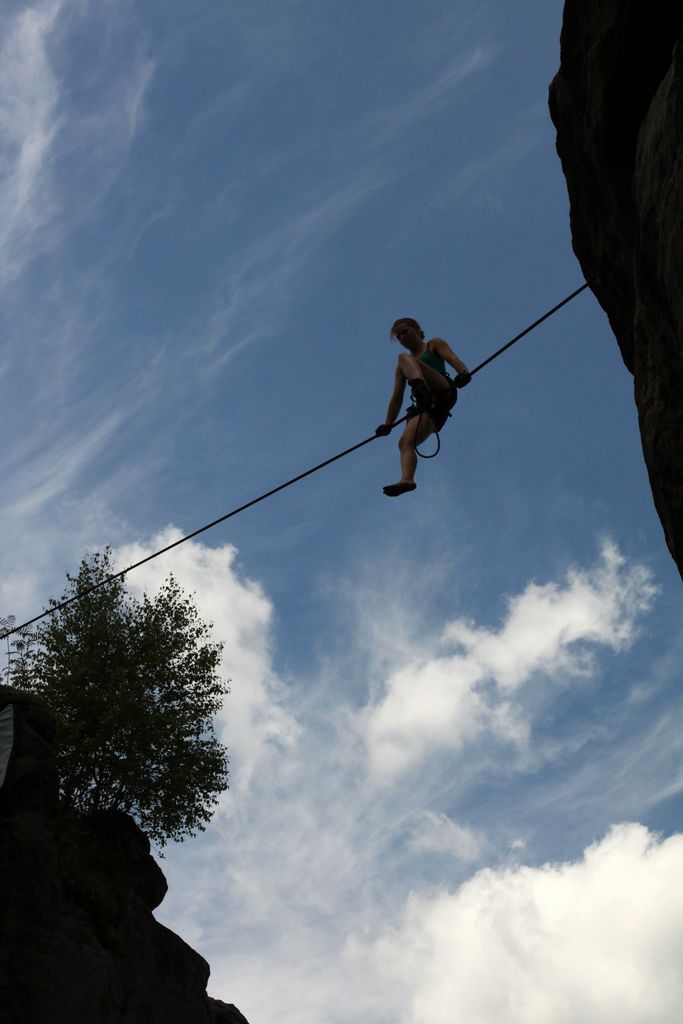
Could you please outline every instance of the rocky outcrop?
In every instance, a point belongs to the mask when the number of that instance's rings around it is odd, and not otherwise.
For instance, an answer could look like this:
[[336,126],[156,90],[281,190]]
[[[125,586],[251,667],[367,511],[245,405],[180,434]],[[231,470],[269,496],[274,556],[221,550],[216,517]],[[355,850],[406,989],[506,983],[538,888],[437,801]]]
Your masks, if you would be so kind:
[[565,0],[560,68],[550,88],[550,111],[557,130],[557,147],[568,185],[573,246],[590,287],[607,314],[627,367],[633,374],[643,449],[655,503],[670,551],[683,575],[683,217],[683,7],[632,0]]
[[179,937],[156,921],[152,914],[168,890],[165,878],[150,853],[149,842],[130,817],[115,811],[80,819],[59,810],[53,748],[54,723],[50,714],[32,696],[0,687],[0,715],[5,709],[3,736],[5,754],[12,745],[0,794],[0,875],[3,890],[0,900],[0,1003],[3,1024],[217,1024],[247,1024],[236,1007],[207,997],[208,963]]

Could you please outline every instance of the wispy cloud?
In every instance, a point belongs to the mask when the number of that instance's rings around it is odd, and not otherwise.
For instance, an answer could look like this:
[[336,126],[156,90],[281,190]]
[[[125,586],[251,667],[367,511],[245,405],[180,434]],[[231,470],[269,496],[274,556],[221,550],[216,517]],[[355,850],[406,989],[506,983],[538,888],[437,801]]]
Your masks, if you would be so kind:
[[[408,148],[417,126],[430,119],[438,117],[444,105],[457,100],[457,90],[469,79],[489,66],[495,57],[496,48],[478,44],[460,48],[445,61],[441,69],[423,84],[421,88],[412,89],[409,95],[403,96],[399,87],[393,102],[369,113],[353,130],[359,139],[372,140],[371,147],[377,154],[386,153],[385,146],[400,143],[402,148]],[[419,160],[419,152],[414,157]]]
[[[310,97],[302,97],[302,120],[293,125],[294,136],[285,148],[280,141],[263,147],[257,162],[252,159],[247,134],[241,159],[220,189],[223,199],[236,191],[229,206],[237,218],[226,223],[226,233],[237,240],[215,274],[216,281],[191,333],[199,339],[192,351],[216,355],[203,365],[202,376],[212,376],[246,348],[276,333],[294,295],[300,295],[325,250],[354,219],[361,217],[381,190],[420,160],[419,147],[410,140],[417,128],[442,116],[445,105],[457,103],[460,89],[494,60],[496,47],[483,41],[474,4],[470,13],[459,10],[437,40],[429,30],[421,40],[410,40],[400,58],[422,68],[422,74],[405,82],[400,74],[377,83],[374,91],[351,97],[347,108],[336,110],[333,124],[326,118],[324,106],[315,114],[308,110]],[[239,81],[199,113],[178,145],[176,158],[230,126],[238,139],[245,135],[244,118],[256,117],[265,90],[287,94],[292,88],[292,65],[283,59],[282,33],[263,33],[258,13],[250,30],[236,26],[240,42],[253,56]],[[251,202],[250,187],[255,181],[270,210],[267,229],[262,229],[262,209]],[[300,24],[305,39],[297,39],[296,45],[302,48],[310,30],[309,46],[319,45],[315,24]],[[450,27],[458,45],[443,43]],[[292,31],[292,25],[282,25],[282,32]],[[215,202],[213,212],[225,214]]]
[[648,608],[656,592],[647,569],[627,566],[613,545],[605,545],[600,564],[592,571],[571,571],[564,586],[530,584],[522,594],[509,601],[507,619],[498,631],[473,627],[462,620],[446,625],[439,643],[444,653],[423,661],[412,660],[396,668],[388,678],[386,694],[365,712],[365,729],[371,763],[378,776],[391,780],[419,764],[437,748],[457,749],[488,731],[515,745],[527,742],[530,728],[521,706],[516,704],[512,695],[538,673],[568,676],[592,672],[590,645],[606,645],[617,651],[631,641],[638,617]]
[[[101,340],[107,333],[115,287],[109,271],[125,241],[115,227],[84,261],[76,247],[105,211],[105,201],[125,171],[130,151],[144,124],[145,101],[154,66],[137,40],[117,51],[125,26],[121,5],[54,1],[20,5],[3,16],[3,40],[0,58],[0,286],[3,290],[3,356],[0,379],[6,440],[0,451],[4,499],[0,507],[4,552],[0,598],[20,614],[45,597],[45,592],[101,530],[111,539],[119,538],[122,525],[109,505],[112,495],[120,494],[144,467],[121,464],[103,474],[100,468],[137,414],[144,412],[145,373],[140,358],[113,364]],[[71,44],[88,37],[90,29],[98,42],[77,65]]]
[[28,261],[47,245],[45,233],[60,206],[50,164],[60,126],[60,84],[53,70],[48,54],[48,40],[63,6],[59,0],[21,10],[9,22],[0,54],[0,281],[5,284],[18,276]]
[[[56,69],[55,51],[64,52],[73,27],[94,14],[91,5],[67,5],[61,0],[46,0],[21,9],[7,19],[0,59],[0,283],[7,285],[20,276],[27,265],[42,253],[52,252],[100,201],[116,178],[126,154],[140,128],[146,92],[155,67],[152,61],[134,50],[116,77],[102,90],[96,110],[79,110],[71,100],[72,83],[61,78]],[[75,195],[72,186],[79,179],[88,184]],[[104,21],[116,13],[103,7],[99,13]]]
[[122,422],[122,414],[112,413],[87,431],[79,431],[76,436],[59,438],[56,444],[47,445],[21,466],[13,477],[12,486],[18,497],[10,495],[7,504],[0,506],[0,515],[25,519],[53,503],[56,497],[67,492],[86,470],[93,457],[98,454]]
[[373,169],[366,168],[355,176],[353,182],[334,185],[329,193],[318,199],[313,199],[288,214],[277,227],[257,237],[224,274],[207,329],[200,345],[205,353],[214,356],[207,363],[203,372],[211,376],[256,339],[267,337],[277,321],[285,312],[288,293],[294,283],[302,275],[304,264],[315,260],[320,249],[349,217],[353,216],[372,193],[382,186],[382,177]]
[[451,819],[447,814],[424,810],[417,820],[410,844],[412,849],[416,852],[444,853],[466,862],[479,860],[485,843],[475,830],[459,824]]

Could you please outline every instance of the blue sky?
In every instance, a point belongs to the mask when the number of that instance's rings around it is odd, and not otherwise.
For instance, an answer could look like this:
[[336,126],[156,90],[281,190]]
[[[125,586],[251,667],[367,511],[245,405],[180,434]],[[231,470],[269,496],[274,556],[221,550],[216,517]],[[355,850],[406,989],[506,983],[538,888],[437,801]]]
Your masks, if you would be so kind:
[[[231,786],[205,836],[170,850],[164,865],[172,889],[157,915],[210,960],[212,994],[237,1003],[253,1024],[347,1020],[435,1024],[455,1018],[493,1023],[515,1005],[520,1022],[673,1020],[682,994],[672,979],[683,939],[683,909],[674,884],[681,871],[680,578],[666,551],[642,461],[631,383],[603,312],[588,292],[475,379],[444,431],[440,457],[419,467],[417,492],[389,502],[380,489],[399,475],[394,436],[381,440],[129,577],[131,589],[154,588],[171,569],[215,625],[233,688],[218,726],[233,758]],[[559,59],[560,2],[334,3],[323,0],[133,3],[56,0],[5,4],[0,15],[0,232],[2,463],[0,615],[31,616],[88,550],[113,544],[122,566],[372,433],[385,414],[397,352],[387,335],[394,318],[410,314],[472,366],[583,281],[570,244],[567,200],[545,98]]]

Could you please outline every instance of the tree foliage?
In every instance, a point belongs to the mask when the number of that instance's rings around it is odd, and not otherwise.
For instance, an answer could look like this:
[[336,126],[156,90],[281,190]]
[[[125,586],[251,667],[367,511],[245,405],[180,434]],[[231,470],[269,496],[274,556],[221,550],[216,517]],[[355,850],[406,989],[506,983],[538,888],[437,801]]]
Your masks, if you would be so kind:
[[[61,799],[80,813],[114,808],[130,813],[144,831],[162,847],[169,839],[178,841],[203,831],[228,780],[227,749],[215,738],[212,720],[229,688],[217,674],[222,645],[209,640],[210,626],[201,620],[194,604],[170,575],[156,596],[138,601],[127,593],[123,579],[114,580],[47,618],[12,666],[12,685],[35,692],[57,716],[57,758]],[[83,559],[77,576],[68,575],[66,593],[52,606],[103,581],[112,571],[110,550]]]
[[[24,627],[15,630],[16,617],[12,615],[5,617],[0,617],[0,636],[3,642],[4,648],[0,665],[0,678],[4,685],[11,686],[12,680],[13,668],[16,662],[21,661],[26,651],[32,642],[32,634],[30,628]],[[11,630],[12,636],[8,635]]]

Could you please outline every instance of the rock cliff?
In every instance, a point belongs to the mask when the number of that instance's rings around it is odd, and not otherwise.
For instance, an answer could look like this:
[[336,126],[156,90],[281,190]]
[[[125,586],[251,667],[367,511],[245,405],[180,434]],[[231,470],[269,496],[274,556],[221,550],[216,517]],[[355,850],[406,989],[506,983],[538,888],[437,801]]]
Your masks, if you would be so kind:
[[54,720],[33,696],[0,687],[0,874],[3,890],[0,906],[0,1003],[3,1024],[219,1024],[248,1024],[236,1007],[207,997],[208,963],[176,935],[156,921],[151,913],[167,892],[166,879],[150,854],[148,840],[129,816],[114,811],[79,819],[59,809],[53,749]]
[[607,314],[627,367],[633,374],[643,450],[655,503],[669,548],[683,576],[683,238],[683,5],[650,4],[644,0],[565,0],[560,68],[550,87],[550,112],[557,130],[557,148],[568,185],[573,246],[590,287]]

